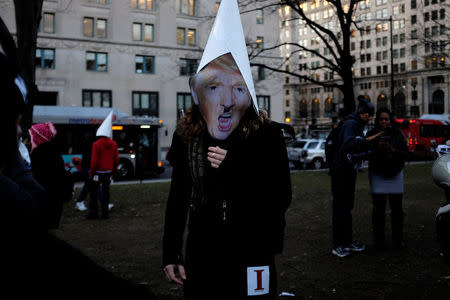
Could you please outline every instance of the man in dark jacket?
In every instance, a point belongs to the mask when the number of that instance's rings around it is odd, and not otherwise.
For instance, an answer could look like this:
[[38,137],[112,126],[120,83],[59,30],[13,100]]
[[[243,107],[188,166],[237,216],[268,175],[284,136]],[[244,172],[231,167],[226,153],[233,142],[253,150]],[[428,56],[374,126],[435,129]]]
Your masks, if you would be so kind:
[[333,160],[330,164],[331,185],[333,197],[332,218],[333,234],[333,245],[332,254],[342,257],[348,256],[350,251],[357,252],[365,250],[365,246],[353,240],[352,233],[352,217],[351,212],[354,205],[354,196],[357,172],[360,165],[366,142],[373,140],[377,135],[365,138],[363,132],[364,126],[372,119],[374,112],[374,106],[363,96],[358,97],[359,104],[356,112],[349,115],[343,125],[339,133],[338,144],[338,150],[335,154]]
[[97,201],[98,197],[98,192],[100,185],[102,189],[101,210],[101,217],[105,219],[109,217],[108,212],[110,197],[110,184],[112,175],[116,173],[119,162],[119,157],[117,143],[112,140],[112,111],[99,128],[96,133],[98,140],[93,144],[92,151],[90,173],[91,184],[90,191],[90,197],[88,219],[94,219],[98,218],[98,205]]

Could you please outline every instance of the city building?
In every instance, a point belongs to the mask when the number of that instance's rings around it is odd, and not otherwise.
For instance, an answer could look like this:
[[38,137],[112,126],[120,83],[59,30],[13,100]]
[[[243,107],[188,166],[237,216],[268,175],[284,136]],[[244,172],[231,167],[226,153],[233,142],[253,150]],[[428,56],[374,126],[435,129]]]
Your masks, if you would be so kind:
[[[351,37],[351,53],[354,58],[353,72],[355,96],[364,95],[378,107],[387,106],[392,109],[396,116],[401,118],[414,117],[430,113],[447,115],[450,111],[450,66],[449,62],[450,44],[450,8],[446,0],[365,0],[358,3],[354,15],[354,25]],[[343,95],[339,90],[325,87],[305,81],[300,81],[293,76],[286,76],[284,87],[284,103],[285,117],[289,117],[293,125],[298,129],[313,124],[330,124],[338,109],[342,104]],[[286,6],[280,9],[280,41],[294,43],[316,50],[328,58],[332,57],[330,51],[319,37],[298,14]],[[281,56],[288,59],[284,67],[293,71],[308,75],[325,82],[339,81],[337,74],[321,67],[326,66],[325,61],[318,56],[290,45],[281,48]],[[309,19],[335,32],[340,38],[339,25],[335,10],[331,4],[324,0],[304,1],[301,5]],[[348,2],[344,2],[344,9],[348,9]]]
[[[45,0],[43,4],[42,17],[38,33],[36,57],[36,83],[41,95],[35,104],[44,105],[100,107],[116,107],[129,114],[155,116],[163,121],[164,126],[160,133],[161,153],[165,153],[171,142],[171,138],[176,126],[179,110],[188,108],[192,103],[188,82],[189,76],[195,73],[210,32],[220,1],[202,0],[126,0],[122,1],[102,0]],[[241,15],[247,42],[258,47],[275,44],[279,37],[279,16],[263,9],[259,10],[249,10]],[[266,74],[263,69],[254,67],[255,88],[260,108],[267,110],[273,120],[280,121],[284,120],[282,102],[282,77]],[[14,4],[12,0],[0,0],[0,14],[11,32],[15,34]],[[255,59],[260,62],[280,59],[279,53],[275,50]]]

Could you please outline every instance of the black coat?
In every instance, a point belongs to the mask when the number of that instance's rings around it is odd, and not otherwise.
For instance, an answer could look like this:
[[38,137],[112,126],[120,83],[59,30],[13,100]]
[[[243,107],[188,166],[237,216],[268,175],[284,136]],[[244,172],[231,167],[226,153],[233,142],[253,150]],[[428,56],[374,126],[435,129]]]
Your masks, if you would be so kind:
[[[390,177],[399,173],[404,167],[405,161],[408,157],[408,147],[406,139],[400,129],[396,128],[392,128],[386,133],[369,143],[368,146],[371,151],[371,155],[369,157],[369,171],[373,172],[379,175]],[[381,148],[378,146],[381,139],[387,140],[394,151],[389,148]],[[382,130],[375,128],[366,133],[367,136],[375,135]]]
[[64,180],[66,178],[64,162],[56,144],[52,141],[41,144],[31,152],[31,158],[32,172],[34,177],[44,188],[47,191],[49,200],[48,202],[47,219],[49,228],[58,228],[63,206],[66,185]]
[[[357,113],[353,113],[348,116],[339,132],[338,145],[338,149],[337,154],[330,167],[331,174],[339,174],[343,170],[352,170],[357,163],[358,165],[361,161],[360,157],[364,153],[366,145],[363,132],[365,124],[364,122]],[[350,153],[351,159],[348,158]]]
[[[189,213],[189,219],[186,256],[207,260],[211,258],[217,261],[226,256],[244,260],[256,255],[273,255],[282,252],[285,226],[285,213],[291,201],[291,188],[289,167],[284,139],[279,126],[273,122],[267,122],[247,138],[236,130],[224,141],[213,140],[208,133],[204,134],[204,152],[206,156],[208,146],[218,146],[229,150],[219,169],[213,169],[206,160],[205,190],[202,196],[205,196],[206,204],[202,205],[192,203],[193,179],[188,160],[188,144],[175,133],[173,137],[170,156],[173,169],[171,186],[166,211],[163,244],[163,264],[183,264],[183,235]],[[226,208],[222,208],[225,200]]]

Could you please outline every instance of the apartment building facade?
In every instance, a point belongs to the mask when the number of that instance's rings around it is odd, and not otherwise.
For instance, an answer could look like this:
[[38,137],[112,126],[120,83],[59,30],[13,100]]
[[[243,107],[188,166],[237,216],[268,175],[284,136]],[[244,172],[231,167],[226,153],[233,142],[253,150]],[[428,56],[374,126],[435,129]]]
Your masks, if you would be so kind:
[[[118,108],[129,114],[155,116],[163,121],[164,126],[160,133],[160,141],[162,154],[170,146],[172,134],[176,126],[179,110],[188,108],[192,103],[188,82],[189,77],[195,73],[210,32],[220,1],[202,0],[125,0],[121,1],[103,0],[79,0],[75,1],[53,0],[45,0],[43,4],[42,17],[38,35],[36,57],[36,82],[41,94],[37,104],[66,106],[109,107]],[[263,10],[254,10],[242,15],[244,30],[248,43],[269,44],[277,42],[279,36],[278,25],[278,15],[267,13]],[[282,95],[282,83],[280,78],[276,76],[265,77],[263,71],[254,68],[255,87],[259,105],[268,111],[273,119],[279,121],[283,120]],[[14,4],[12,0],[0,0],[0,13],[11,32],[15,34]],[[268,60],[279,60],[279,54],[275,51],[257,59],[261,62]]]
[[[355,95],[364,95],[378,107],[387,106],[399,117],[415,117],[429,113],[446,114],[450,113],[450,66],[449,62],[450,44],[450,6],[446,0],[365,0],[358,3],[354,16],[354,24],[351,40],[351,53],[355,60],[353,67]],[[284,101],[285,117],[291,117],[293,125],[300,128],[307,124],[329,123],[336,115],[336,111],[342,104],[343,94],[336,90],[286,76],[285,81]],[[280,41],[297,43],[316,50],[325,56],[332,57],[322,41],[301,18],[292,17],[294,13],[285,7],[280,10],[281,25],[280,32]],[[281,49],[282,57],[290,57],[285,67],[326,82],[339,81],[339,76],[328,70],[317,70],[324,65],[324,60],[303,50],[292,56],[292,47],[285,47]],[[337,33],[338,38],[340,28],[337,22],[335,9],[325,0],[303,1],[302,7],[310,19]],[[348,8],[349,1],[345,2],[344,9]]]

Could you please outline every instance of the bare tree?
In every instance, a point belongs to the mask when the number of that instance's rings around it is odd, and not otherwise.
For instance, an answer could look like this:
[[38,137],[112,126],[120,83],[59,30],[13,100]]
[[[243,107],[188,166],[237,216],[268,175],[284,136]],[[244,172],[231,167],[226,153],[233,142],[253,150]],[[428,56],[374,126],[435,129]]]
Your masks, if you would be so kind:
[[35,82],[35,61],[36,49],[37,33],[41,17],[43,0],[35,0],[31,1],[27,0],[14,0],[16,22],[17,38],[17,60],[20,72],[29,87],[29,95],[28,99],[31,104],[23,117],[23,123],[22,125],[25,131],[31,126],[32,119],[32,106],[34,98],[37,93],[37,88]]
[[[267,51],[271,51],[275,49],[289,49],[284,56],[283,64],[277,65],[270,65],[258,63],[252,63],[252,66],[259,66],[276,72],[280,72],[323,87],[336,88],[341,91],[344,96],[344,107],[347,112],[352,112],[355,108],[355,98],[353,86],[353,65],[355,60],[351,53],[351,38],[353,31],[357,25],[354,21],[357,4],[364,0],[331,0],[325,1],[332,11],[333,17],[333,25],[325,24],[321,18],[320,22],[307,11],[306,6],[311,1],[301,0],[292,0],[270,1],[257,1],[263,3],[259,8],[277,7],[277,10],[289,7],[290,14],[285,17],[284,21],[290,21],[301,20],[305,27],[309,28],[316,36],[314,43],[323,47],[312,47],[295,40],[287,42],[281,42],[276,45],[251,52],[251,59],[255,58]],[[318,64],[313,66],[297,63],[296,58],[300,59],[306,53],[315,56],[322,60],[324,64]],[[331,75],[332,80],[322,80],[315,74],[319,71],[324,71]],[[295,68],[286,68],[282,66],[289,65],[300,66]],[[319,51],[324,47],[327,48],[326,53]],[[333,77],[337,74],[337,78]]]
[[450,16],[450,4],[447,2],[439,2],[439,5],[435,5],[431,11],[426,11],[423,15],[423,23],[419,23],[417,27],[419,30],[416,36],[419,43],[424,46],[425,50],[424,63],[427,67],[438,67],[436,66],[446,67],[450,66],[449,58],[450,46],[450,24],[449,20]]

